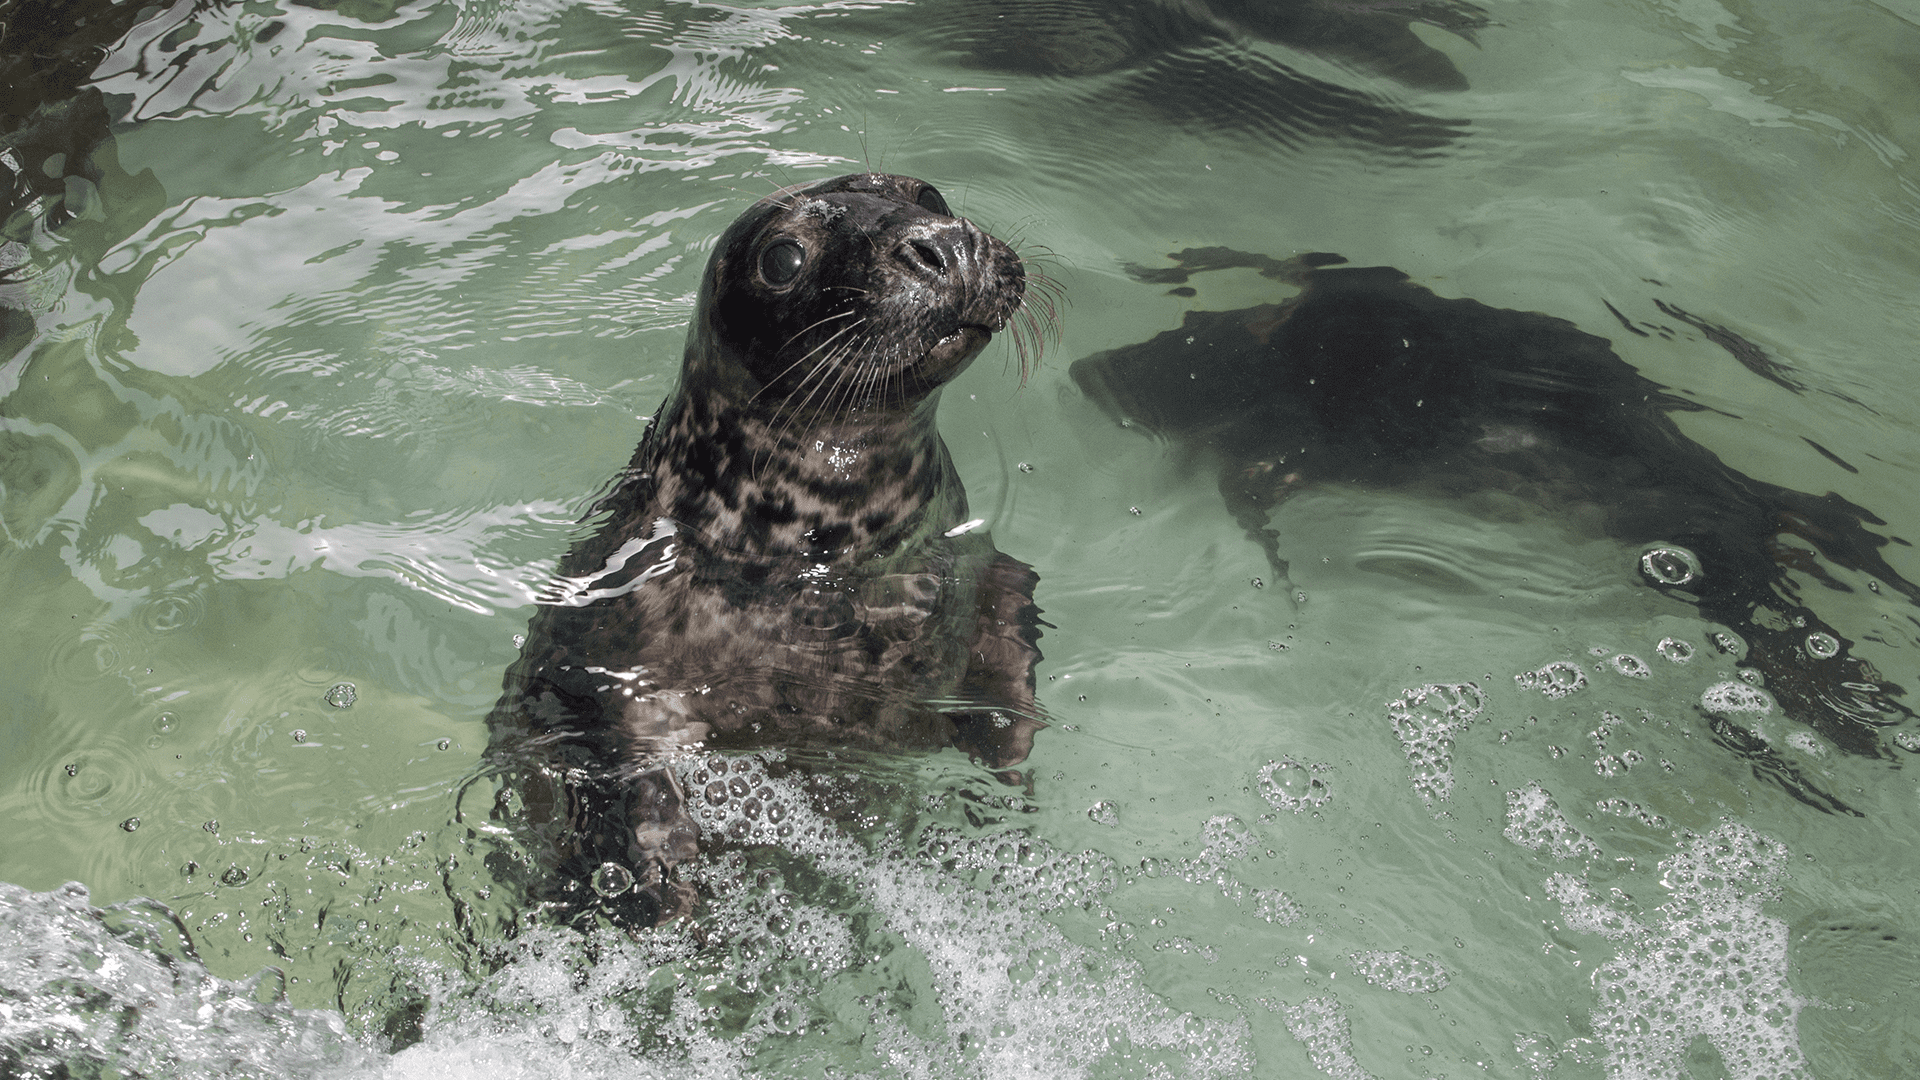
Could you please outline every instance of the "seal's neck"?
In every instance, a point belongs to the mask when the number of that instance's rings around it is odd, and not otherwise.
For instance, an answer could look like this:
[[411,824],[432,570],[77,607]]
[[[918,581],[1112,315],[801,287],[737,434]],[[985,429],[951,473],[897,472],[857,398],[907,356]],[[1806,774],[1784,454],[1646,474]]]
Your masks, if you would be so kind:
[[798,555],[837,563],[865,559],[963,523],[967,510],[965,495],[934,422],[937,392],[910,411],[830,416],[787,415],[753,408],[722,393],[684,385],[656,420],[634,463],[652,482],[648,513],[669,519],[714,547],[755,555]]

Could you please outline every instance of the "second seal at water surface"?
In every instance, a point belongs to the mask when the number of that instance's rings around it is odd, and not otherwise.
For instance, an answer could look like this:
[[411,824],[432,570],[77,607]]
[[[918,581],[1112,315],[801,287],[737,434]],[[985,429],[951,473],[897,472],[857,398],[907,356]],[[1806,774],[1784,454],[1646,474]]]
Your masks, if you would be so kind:
[[490,755],[514,780],[555,878],[543,891],[576,913],[601,907],[628,924],[651,925],[686,911],[693,897],[671,871],[697,851],[700,837],[670,759],[687,748],[840,747],[891,750],[958,746],[995,768],[1023,761],[1040,724],[1032,693],[1039,624],[1032,569],[997,551],[982,531],[970,531],[966,494],[933,421],[940,391],[1021,311],[1028,280],[1014,251],[953,212],[935,188],[907,176],[856,174],[779,192],[756,203],[722,235],[703,277],[678,387],[655,416],[625,472],[595,511],[600,527],[565,556],[490,718]]

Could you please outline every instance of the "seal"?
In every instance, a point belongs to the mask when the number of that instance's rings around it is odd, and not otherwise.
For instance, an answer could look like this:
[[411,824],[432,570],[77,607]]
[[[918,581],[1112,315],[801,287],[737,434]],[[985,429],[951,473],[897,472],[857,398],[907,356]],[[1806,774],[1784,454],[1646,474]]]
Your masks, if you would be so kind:
[[898,751],[957,747],[1000,771],[1023,761],[1043,720],[1033,698],[1039,627],[1032,568],[1001,553],[969,517],[966,495],[934,422],[939,393],[1000,331],[1033,332],[1023,263],[1008,246],[952,212],[934,187],[903,175],[857,174],[781,191],[754,204],[721,236],[703,277],[677,388],[651,421],[629,465],[593,511],[599,527],[568,553],[540,603],[490,719],[490,757],[524,798],[524,815],[552,872],[542,891],[571,918],[602,913],[627,926],[653,926],[689,911],[694,896],[673,869],[698,851],[701,840],[672,761],[692,748],[810,747]]
[[[1738,634],[1709,639],[1760,675],[1781,708],[1851,753],[1892,758],[1885,733],[1913,717],[1899,686],[1886,679],[1800,596],[1800,579],[1848,591],[1829,566],[1846,568],[1920,603],[1920,589],[1886,561],[1881,549],[1907,542],[1871,531],[1882,519],[1837,495],[1799,492],[1749,477],[1685,435],[1671,414],[1705,409],[1646,378],[1614,352],[1611,343],[1560,318],[1437,296],[1392,267],[1344,267],[1338,255],[1310,254],[1283,261],[1221,247],[1180,251],[1172,268],[1131,268],[1135,278],[1193,295],[1185,283],[1197,272],[1244,267],[1299,291],[1274,302],[1230,311],[1190,311],[1179,329],[1075,361],[1069,373],[1086,395],[1110,415],[1216,458],[1226,506],[1284,579],[1288,568],[1269,520],[1292,494],[1317,483],[1415,492],[1500,515],[1517,502],[1641,549],[1640,579]],[[1826,811],[1853,812],[1751,733],[1715,714],[1714,737],[1797,797]],[[1661,311],[1724,349],[1750,371],[1797,393],[1805,389],[1755,343],[1663,301]],[[1673,337],[1680,331],[1655,323],[1642,330],[1607,305],[1632,334]],[[1811,441],[1812,448],[1852,472],[1853,466]]]

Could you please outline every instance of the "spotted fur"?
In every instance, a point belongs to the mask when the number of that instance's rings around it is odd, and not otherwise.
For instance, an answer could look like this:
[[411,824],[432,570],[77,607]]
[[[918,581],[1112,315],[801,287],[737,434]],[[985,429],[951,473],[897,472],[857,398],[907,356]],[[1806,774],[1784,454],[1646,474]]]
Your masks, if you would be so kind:
[[[1021,308],[1026,276],[1011,249],[949,211],[936,191],[912,178],[861,173],[768,197],[749,210],[722,236],[706,272],[678,387],[650,426],[621,481],[595,511],[603,524],[564,558],[491,717],[493,759],[513,777],[554,871],[549,898],[577,913],[603,909],[630,923],[651,924],[687,911],[693,898],[672,870],[698,850],[699,834],[668,762],[686,748],[813,745],[891,750],[960,747],[997,769],[1022,761],[1041,722],[1032,695],[1039,626],[1031,569],[998,552],[983,532],[966,532],[967,498],[933,421],[940,391]],[[585,884],[608,861],[630,868],[640,885],[607,899]]]

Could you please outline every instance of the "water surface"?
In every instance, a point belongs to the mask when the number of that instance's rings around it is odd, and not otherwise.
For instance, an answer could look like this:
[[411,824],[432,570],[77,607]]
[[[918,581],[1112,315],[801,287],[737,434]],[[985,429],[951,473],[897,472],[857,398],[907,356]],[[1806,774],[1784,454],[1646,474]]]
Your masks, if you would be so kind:
[[[1700,410],[1677,422],[1747,476],[1865,506],[1895,539],[1920,535],[1920,401],[1910,369],[1920,312],[1919,9],[1908,3],[1291,4],[422,2],[333,4],[163,4],[78,26],[10,140],[0,395],[0,575],[7,597],[0,704],[0,1061],[26,1076],[92,1060],[149,1075],[1853,1077],[1917,1071],[1914,731],[1888,727],[1881,756],[1842,753],[1778,709],[1733,718],[1857,815],[1809,805],[1712,737],[1712,691],[1741,677],[1694,608],[1644,587],[1634,551],[1544,514],[1485,515],[1396,492],[1310,487],[1273,518],[1294,573],[1287,589],[1221,506],[1211,466],[1103,417],[1066,378],[1067,361],[1178,327],[1183,313],[1278,301],[1286,290],[1248,270],[1211,275],[1180,296],[1126,274],[1202,245],[1396,266],[1438,294],[1569,319]],[[518,851],[481,768],[486,716],[541,582],[672,382],[699,272],[714,237],[752,200],[781,185],[869,167],[927,177],[968,217],[1045,260],[1070,297],[1059,345],[1022,386],[1009,347],[995,346],[945,394],[941,426],[998,547],[1037,567],[1048,630],[1031,789],[1006,789],[952,753],[898,761],[707,761],[777,788],[797,831],[743,836],[701,866],[703,929],[580,938],[522,910],[511,888]],[[1893,683],[1920,684],[1914,606],[1846,568],[1821,566],[1841,589],[1798,575],[1801,598]],[[1658,304],[1736,329],[1791,375],[1769,382]],[[1920,567],[1904,541],[1886,556],[1909,579]]]

